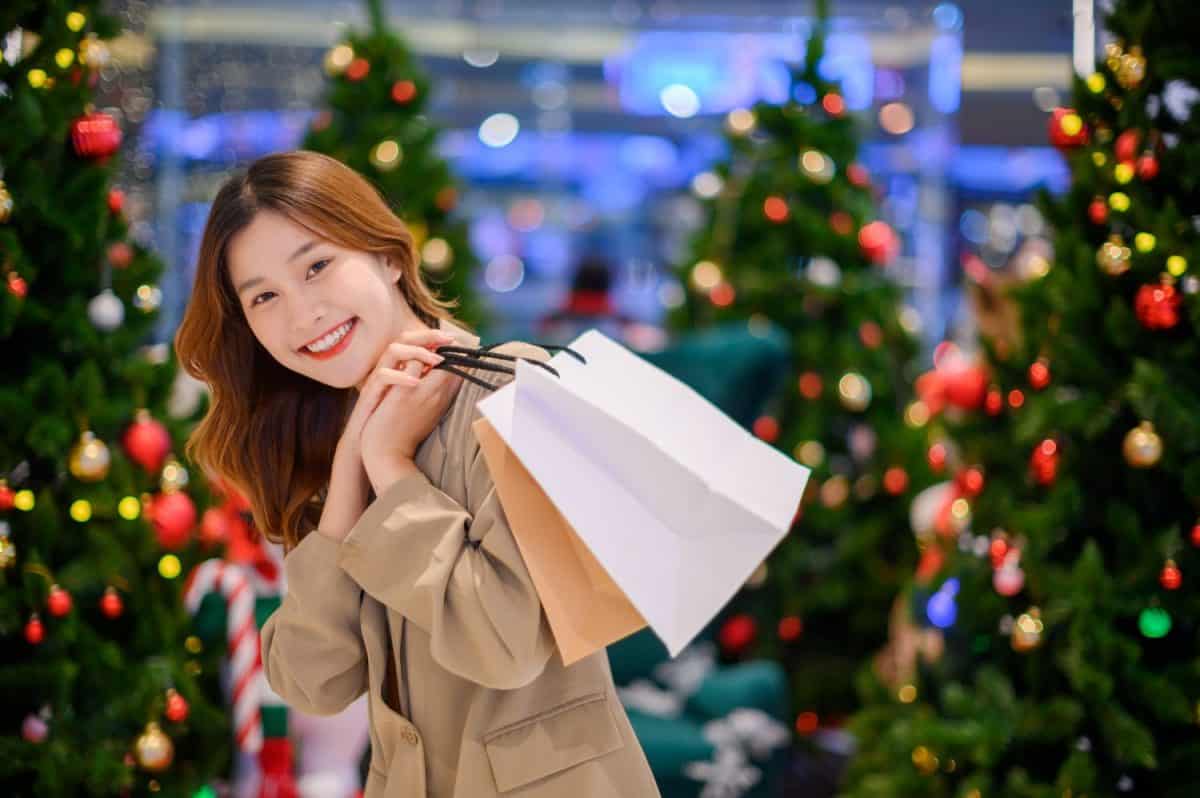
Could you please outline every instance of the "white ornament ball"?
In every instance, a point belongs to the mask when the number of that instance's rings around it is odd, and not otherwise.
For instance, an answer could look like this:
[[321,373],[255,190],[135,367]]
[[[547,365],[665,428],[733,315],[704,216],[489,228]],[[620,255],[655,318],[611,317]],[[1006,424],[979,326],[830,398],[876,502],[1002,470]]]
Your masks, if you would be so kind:
[[90,301],[88,307],[89,320],[98,329],[105,332],[110,332],[120,327],[124,319],[124,305],[111,289],[106,289]]

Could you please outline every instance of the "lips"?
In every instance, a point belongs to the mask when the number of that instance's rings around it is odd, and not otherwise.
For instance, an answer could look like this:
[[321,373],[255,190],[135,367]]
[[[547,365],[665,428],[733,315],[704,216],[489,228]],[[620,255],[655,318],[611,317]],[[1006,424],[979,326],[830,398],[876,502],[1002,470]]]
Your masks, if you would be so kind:
[[[345,350],[357,329],[357,318],[353,317],[348,320],[340,323],[300,348],[300,353],[312,358],[321,360],[330,358]],[[318,343],[334,332],[346,326],[349,323],[349,328],[335,344],[324,351],[312,351],[309,346]]]

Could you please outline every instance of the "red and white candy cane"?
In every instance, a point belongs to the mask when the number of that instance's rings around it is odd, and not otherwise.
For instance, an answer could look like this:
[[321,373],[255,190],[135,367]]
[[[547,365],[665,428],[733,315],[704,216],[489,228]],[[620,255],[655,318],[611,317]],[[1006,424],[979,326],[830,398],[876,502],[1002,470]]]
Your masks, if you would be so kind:
[[262,748],[262,729],[260,709],[260,697],[257,692],[258,676],[261,670],[260,642],[255,620],[255,595],[250,579],[242,567],[217,559],[209,559],[197,565],[188,577],[184,592],[185,605],[191,614],[195,615],[204,596],[211,592],[219,592],[228,602],[227,633],[231,670],[232,696],[235,736],[240,749],[254,754]]

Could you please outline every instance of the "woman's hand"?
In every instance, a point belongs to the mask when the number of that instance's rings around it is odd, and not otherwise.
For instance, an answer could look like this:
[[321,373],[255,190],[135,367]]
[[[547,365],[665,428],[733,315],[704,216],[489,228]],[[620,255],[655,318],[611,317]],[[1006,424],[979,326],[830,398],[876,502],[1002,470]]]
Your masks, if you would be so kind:
[[415,470],[413,459],[418,448],[440,421],[461,384],[461,378],[447,372],[431,370],[444,359],[430,350],[453,341],[452,336],[433,330],[407,333],[404,338],[390,345],[363,387],[343,437],[358,441],[358,451],[369,479],[378,494],[393,481]]

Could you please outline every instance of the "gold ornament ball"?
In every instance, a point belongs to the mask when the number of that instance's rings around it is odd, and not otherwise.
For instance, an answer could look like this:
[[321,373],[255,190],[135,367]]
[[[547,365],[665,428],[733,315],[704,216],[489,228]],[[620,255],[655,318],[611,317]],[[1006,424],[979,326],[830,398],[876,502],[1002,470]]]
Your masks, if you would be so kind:
[[372,165],[381,172],[390,172],[401,164],[403,157],[403,152],[398,142],[393,139],[385,139],[372,148],[369,158]]
[[144,313],[148,314],[157,310],[160,306],[162,302],[162,293],[160,287],[144,284],[136,289],[133,299],[133,304]]
[[84,431],[81,436],[79,441],[71,451],[69,457],[69,468],[74,477],[82,481],[89,482],[97,482],[103,480],[108,474],[111,461],[111,456],[106,445],[90,431]]
[[325,70],[328,75],[332,77],[336,77],[342,74],[352,61],[354,57],[354,51],[348,44],[339,44],[328,51],[325,56],[323,64]]
[[157,773],[166,770],[173,760],[174,748],[170,737],[161,730],[157,723],[151,721],[135,742],[135,753],[138,763],[144,770]]
[[853,412],[862,412],[870,403],[872,396],[872,390],[869,382],[859,374],[852,372],[845,374],[838,382],[839,399],[844,407]]
[[924,746],[917,746],[912,753],[912,761],[915,767],[924,775],[929,775],[936,771],[939,764],[937,756]]
[[1130,269],[1131,250],[1118,235],[1114,235],[1102,245],[1097,253],[1097,263],[1101,270],[1111,276],[1119,276]]
[[445,271],[452,261],[453,251],[449,244],[443,238],[434,238],[427,241],[421,249],[422,263],[429,271],[438,272]]
[[1146,67],[1146,60],[1139,46],[1132,46],[1128,52],[1120,56],[1116,72],[1117,79],[1123,88],[1131,89],[1139,85],[1145,77]]
[[1162,438],[1157,434],[1152,423],[1148,421],[1143,421],[1136,427],[1130,430],[1125,436],[1123,446],[1123,453],[1126,460],[1131,466],[1138,468],[1149,468],[1155,466],[1161,458],[1163,450]]
[[176,460],[172,458],[164,465],[161,475],[160,484],[162,492],[167,493],[179,491],[186,487],[189,481],[188,471]]
[[3,181],[0,179],[0,223],[4,223],[9,220],[13,206],[13,200],[11,195],[8,191]]
[[820,486],[820,497],[823,505],[828,509],[835,510],[843,506],[850,494],[850,484],[847,477],[839,474],[831,477]]
[[1040,618],[1040,611],[1037,607],[1033,607],[1027,612],[1022,614],[1013,625],[1011,644],[1014,650],[1020,652],[1028,652],[1040,646],[1043,641],[1044,625]]

